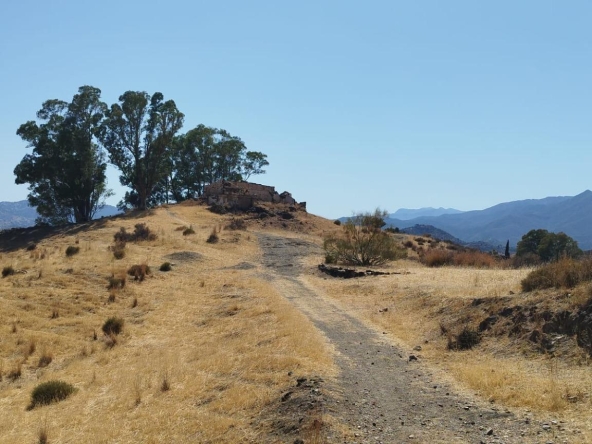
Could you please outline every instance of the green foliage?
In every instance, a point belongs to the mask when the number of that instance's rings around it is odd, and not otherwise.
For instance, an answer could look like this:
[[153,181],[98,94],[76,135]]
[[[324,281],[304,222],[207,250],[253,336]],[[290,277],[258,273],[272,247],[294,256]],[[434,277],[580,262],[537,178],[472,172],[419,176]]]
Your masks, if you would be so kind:
[[78,246],[68,246],[65,251],[65,253],[67,257],[71,257],[79,253],[80,249]]
[[104,203],[104,199],[112,194],[106,187],[106,163],[97,141],[106,106],[100,99],[101,90],[90,86],[82,86],[70,103],[55,99],[44,102],[36,117],[46,123],[39,124],[34,121],[28,121],[20,126],[16,133],[33,148],[32,154],[27,154],[14,169],[17,184],[29,183],[29,192],[28,199],[30,205],[35,207],[40,216],[37,222],[55,224],[90,221],[96,212]]
[[230,135],[226,130],[209,127],[202,124],[175,139],[174,147],[171,162],[171,171],[168,178],[159,185],[163,196],[160,201],[167,201],[169,194],[177,202],[202,195],[204,186],[222,180],[230,180],[234,181],[246,179],[252,175],[266,173],[262,168],[268,165],[265,154],[248,150],[240,138]]
[[539,289],[554,288],[572,288],[581,283],[592,281],[592,259],[588,258],[580,260],[573,259],[573,258],[564,257],[557,261],[543,265],[529,273],[521,282],[521,286],[523,291],[527,292]]
[[102,327],[102,330],[105,335],[118,335],[123,331],[124,321],[122,318],[112,317],[106,320]]
[[2,276],[3,278],[15,274],[15,271],[13,267],[11,266],[4,266],[2,270]]
[[362,213],[354,215],[342,226],[342,233],[338,236],[332,236],[325,239],[324,246],[326,257],[333,261],[346,264],[367,266],[383,264],[388,261],[406,257],[406,250],[399,248],[392,236],[382,230],[387,212],[376,209],[374,213]]
[[581,256],[582,252],[575,240],[563,233],[553,233],[543,229],[538,229],[530,231],[522,237],[521,241],[518,242],[516,256],[523,259],[530,258],[533,262],[540,261],[545,262],[556,261],[563,257],[568,257],[575,258]]
[[35,387],[31,395],[31,403],[28,408],[30,410],[41,405],[46,405],[66,399],[68,397],[76,391],[75,387],[68,383],[58,380],[52,380],[40,384]]
[[175,102],[171,100],[165,102],[162,94],[158,92],[151,97],[145,92],[128,91],[119,97],[119,103],[113,104],[106,114],[101,140],[109,155],[110,161],[121,171],[120,180],[122,185],[130,187],[132,191],[127,194],[119,206],[124,208],[129,207],[145,210],[150,204],[150,200],[158,184],[167,177],[171,170],[172,146],[175,134],[180,130],[183,124],[184,116],[177,108]]

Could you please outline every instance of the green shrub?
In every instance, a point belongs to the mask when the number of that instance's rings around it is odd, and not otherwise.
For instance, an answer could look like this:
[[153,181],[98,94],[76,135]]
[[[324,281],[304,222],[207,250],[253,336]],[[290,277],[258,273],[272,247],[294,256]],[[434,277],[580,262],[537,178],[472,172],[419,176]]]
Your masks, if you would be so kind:
[[160,271],[167,272],[172,270],[172,267],[170,262],[166,262],[162,263],[159,269]]
[[76,246],[68,246],[65,252],[66,256],[70,257],[75,255],[79,253],[80,249],[80,247]]
[[2,271],[2,276],[3,278],[15,274],[15,271],[13,267],[11,266],[5,266]]
[[112,317],[105,321],[102,327],[102,331],[107,335],[118,335],[123,331],[124,321],[122,318]]
[[46,405],[66,399],[69,396],[76,391],[75,387],[68,383],[58,380],[54,380],[42,383],[35,387],[31,395],[31,403],[28,408],[32,409],[40,405]]
[[334,224],[338,226],[341,226],[342,222],[338,219],[334,221]]

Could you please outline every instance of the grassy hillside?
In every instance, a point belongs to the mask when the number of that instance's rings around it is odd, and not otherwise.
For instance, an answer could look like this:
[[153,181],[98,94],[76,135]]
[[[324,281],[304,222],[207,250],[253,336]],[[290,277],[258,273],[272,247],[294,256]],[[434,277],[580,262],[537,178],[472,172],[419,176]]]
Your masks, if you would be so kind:
[[[247,232],[224,229],[230,217],[214,215],[201,206],[177,206],[130,217],[99,221],[86,227],[44,232],[45,236],[30,252],[27,231],[3,240],[0,267],[12,267],[15,273],[0,280],[0,366],[0,410],[0,442],[37,442],[42,431],[48,431],[49,442],[80,443],[263,442],[267,432],[261,413],[301,376],[317,375],[328,378],[334,373],[330,349],[305,317],[283,300],[266,282],[257,277],[256,268],[244,267],[245,263],[257,264],[257,239]],[[71,383],[77,391],[63,402],[27,410],[33,390],[39,383],[56,379]],[[124,259],[116,260],[111,249],[115,234],[123,227],[132,233],[137,223],[145,223],[158,237],[153,241],[127,242]],[[124,320],[123,333],[109,338],[100,330],[110,316]],[[142,281],[135,280],[125,272],[135,264],[147,264],[152,272]],[[107,289],[111,278],[127,279],[123,288]],[[205,242],[215,228],[220,240],[216,243]],[[172,263],[171,272],[158,271],[163,261]],[[79,253],[66,257],[67,247],[79,247]],[[184,228],[191,226],[195,234],[183,235]]]

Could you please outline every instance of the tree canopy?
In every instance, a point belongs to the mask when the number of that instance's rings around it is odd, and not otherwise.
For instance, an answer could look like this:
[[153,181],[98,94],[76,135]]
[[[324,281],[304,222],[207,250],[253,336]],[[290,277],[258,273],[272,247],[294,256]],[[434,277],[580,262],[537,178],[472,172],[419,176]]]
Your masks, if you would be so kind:
[[146,209],[150,197],[158,183],[169,174],[171,150],[174,137],[183,125],[184,115],[178,110],[174,101],[170,100],[165,102],[162,94],[158,92],[150,97],[146,92],[128,91],[119,97],[119,103],[113,104],[108,111],[103,125],[102,142],[109,155],[110,161],[121,171],[120,180],[121,184],[130,187],[132,191],[127,193],[121,206],[130,206],[140,209]]
[[581,255],[582,251],[578,246],[577,241],[562,232],[558,233],[550,232],[544,229],[534,229],[524,235],[517,245],[516,257],[528,257],[545,262],[555,261],[564,256],[574,258]]
[[41,222],[56,224],[68,222],[85,222],[91,220],[95,213],[104,204],[104,199],[110,195],[110,191],[106,189],[106,159],[96,141],[107,105],[100,100],[101,90],[90,86],[82,86],[70,103],[56,99],[46,100],[37,114],[38,119],[46,122],[39,124],[34,121],[29,121],[21,125],[16,134],[29,143],[28,147],[33,149],[32,153],[25,155],[14,171],[17,184],[28,183],[30,192],[28,196],[29,204],[37,208]]

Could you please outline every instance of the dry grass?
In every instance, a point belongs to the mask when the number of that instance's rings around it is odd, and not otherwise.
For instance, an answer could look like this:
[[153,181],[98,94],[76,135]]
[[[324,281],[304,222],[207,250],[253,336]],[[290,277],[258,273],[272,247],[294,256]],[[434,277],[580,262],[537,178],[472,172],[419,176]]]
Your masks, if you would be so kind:
[[[204,243],[213,227],[228,223],[229,217],[216,215],[199,206],[181,205],[163,208],[137,218],[102,221],[89,230],[41,240],[34,251],[1,252],[3,262],[27,273],[10,275],[0,280],[0,326],[5,333],[0,344],[0,365],[3,377],[0,383],[0,432],[3,442],[41,442],[49,429],[51,442],[121,443],[220,442],[257,442],[263,430],[254,429],[252,423],[264,406],[275,400],[300,375],[319,375],[328,379],[335,373],[330,349],[309,321],[274,291],[270,285],[256,277],[256,270],[227,269],[257,256],[257,240],[247,232],[220,232],[218,244]],[[133,281],[118,289],[113,303],[108,303],[108,276],[121,276],[134,263],[158,267],[171,253],[184,253],[173,259],[175,273],[153,273],[140,284]],[[32,389],[42,382],[56,379],[75,385],[76,394],[59,403],[26,411]],[[131,233],[136,223],[146,223],[157,236],[156,240],[127,244],[125,257],[116,261],[109,247],[121,226]],[[125,328],[117,338],[117,346],[110,348],[101,344],[101,328],[106,319],[113,317],[125,319]],[[63,251],[79,239],[80,252],[67,259]],[[192,226],[197,236],[183,236],[177,226]],[[20,377],[13,382],[7,375],[20,369]],[[42,434],[38,425],[48,418]],[[29,345],[34,337],[35,351]]]
[[[574,346],[573,353],[574,359],[561,359],[539,354],[524,355],[524,351],[505,336],[489,340],[468,351],[448,351],[449,335],[442,335],[442,326],[452,319],[462,322],[453,327],[458,334],[464,327],[475,328],[482,317],[463,316],[464,310],[474,298],[499,298],[500,310],[510,297],[517,298],[515,304],[526,303],[542,296],[531,294],[520,295],[521,282],[531,270],[480,269],[456,267],[429,268],[413,261],[398,261],[385,270],[404,274],[345,281],[318,275],[309,277],[310,284],[340,302],[342,306],[364,319],[381,331],[389,333],[391,338],[410,351],[420,344],[422,359],[441,370],[441,377],[450,379],[462,390],[470,390],[493,402],[520,408],[528,408],[535,412],[551,412],[558,417],[578,422],[585,431],[592,408],[592,373],[589,366],[590,361],[581,350]],[[589,289],[582,288],[575,291],[566,303],[568,307],[584,300],[590,293]],[[308,260],[311,267],[323,260],[321,256]],[[592,434],[588,430],[584,436],[592,440]]]

